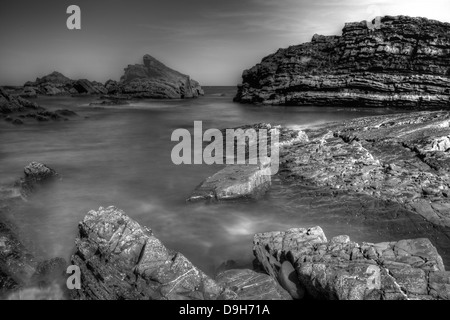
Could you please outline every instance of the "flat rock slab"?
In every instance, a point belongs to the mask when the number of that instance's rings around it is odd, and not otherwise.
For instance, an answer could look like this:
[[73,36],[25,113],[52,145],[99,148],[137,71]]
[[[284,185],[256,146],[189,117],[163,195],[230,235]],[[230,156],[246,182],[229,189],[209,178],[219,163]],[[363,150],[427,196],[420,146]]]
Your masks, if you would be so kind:
[[271,182],[270,168],[262,168],[258,165],[229,165],[207,179],[199,186],[195,190],[191,196],[186,200],[190,202],[203,201],[221,201],[228,200],[251,199],[256,199],[260,197],[270,188]]
[[437,299],[448,299],[450,292],[449,280],[450,272],[445,271],[442,260],[436,249],[428,239],[415,239],[392,242],[359,244],[351,241],[348,236],[338,236],[328,241],[320,226],[308,229],[300,228],[286,231],[258,234],[254,235],[254,253],[260,263],[271,276],[278,279],[282,263],[287,260],[294,266],[300,285],[305,288],[308,296],[317,299],[359,300],[381,300],[416,299],[422,300]]
[[239,300],[290,300],[292,299],[288,292],[281,287],[277,282],[277,281],[268,275],[263,273],[258,273],[252,270],[246,269],[232,269],[220,273],[216,278],[217,283],[227,286],[237,294]]

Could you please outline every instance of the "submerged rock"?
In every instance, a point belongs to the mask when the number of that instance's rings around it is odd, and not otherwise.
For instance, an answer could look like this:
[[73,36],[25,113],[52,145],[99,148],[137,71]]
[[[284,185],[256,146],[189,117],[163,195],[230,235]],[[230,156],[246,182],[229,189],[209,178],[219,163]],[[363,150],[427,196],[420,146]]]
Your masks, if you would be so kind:
[[299,285],[304,289],[308,297],[316,299],[361,300],[390,300],[417,299],[422,300],[450,298],[450,289],[449,282],[450,272],[445,271],[442,259],[435,248],[428,239],[414,239],[380,243],[376,244],[368,243],[359,244],[351,241],[348,236],[338,236],[328,241],[320,227],[306,229],[302,228],[292,229],[285,232],[271,232],[254,235],[254,251],[255,255],[266,271],[275,279],[280,280],[280,270],[286,261],[294,266]]
[[245,103],[261,103],[269,105],[314,105],[356,107],[380,107],[423,108],[450,107],[450,73],[448,51],[450,47],[450,24],[424,18],[413,18],[405,16],[386,16],[381,18],[379,27],[367,21],[346,23],[341,36],[327,36],[315,35],[310,42],[279,50],[275,53],[266,57],[258,64],[242,73],[243,80],[234,101]]

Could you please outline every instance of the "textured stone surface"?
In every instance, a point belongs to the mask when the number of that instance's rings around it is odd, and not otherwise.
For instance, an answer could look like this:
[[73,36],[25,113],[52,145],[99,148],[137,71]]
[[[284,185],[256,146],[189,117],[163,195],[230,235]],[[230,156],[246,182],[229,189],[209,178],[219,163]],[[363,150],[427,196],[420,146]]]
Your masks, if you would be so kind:
[[328,242],[320,226],[308,229],[291,229],[285,232],[273,232],[254,235],[254,249],[255,255],[264,268],[273,278],[277,280],[281,264],[285,261],[289,261],[294,266],[299,282],[306,290],[307,296],[317,299],[359,300],[436,299],[448,299],[450,293],[448,284],[450,272],[446,272],[441,258],[436,249],[428,239],[421,239],[403,240],[396,242],[387,242],[374,244],[368,243],[359,244],[351,241],[348,236],[337,236]]
[[237,300],[290,300],[292,299],[288,292],[283,289],[277,282],[275,279],[266,274],[260,273],[247,269],[232,269],[220,273],[216,278],[217,283],[222,285],[228,287],[237,294]]
[[280,160],[281,176],[288,181],[296,183],[305,183],[326,189],[370,196],[380,200],[397,202],[406,209],[417,213],[432,223],[450,227],[450,208],[449,187],[450,183],[449,166],[450,161],[447,145],[447,139],[450,134],[450,112],[418,112],[405,114],[396,114],[356,119],[342,123],[326,125],[319,129],[313,129],[305,131],[310,138],[307,142],[296,143],[281,149]]
[[450,24],[423,18],[414,18],[403,16],[381,18],[380,28],[369,28],[366,21],[345,24],[341,36],[326,36],[314,35],[311,42],[279,50],[263,59],[259,64],[243,72],[243,81],[234,100],[245,103],[260,103],[278,105],[316,105],[358,107],[396,107],[405,108],[450,107],[450,57],[448,53],[450,48]]
[[155,299],[185,300],[212,299],[236,299],[236,294],[220,285],[194,266],[189,260],[180,253],[168,249],[155,237],[150,229],[141,226],[115,207],[101,208],[97,211],[90,211],[79,225],[79,234],[76,240],[76,251],[72,258],[72,263],[80,267],[82,278],[82,290],[71,291],[76,299]]

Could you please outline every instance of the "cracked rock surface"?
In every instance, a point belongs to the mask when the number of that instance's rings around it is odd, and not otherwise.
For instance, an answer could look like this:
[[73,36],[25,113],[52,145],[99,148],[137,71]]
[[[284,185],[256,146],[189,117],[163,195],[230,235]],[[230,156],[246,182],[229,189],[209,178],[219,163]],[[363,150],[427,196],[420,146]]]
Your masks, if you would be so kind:
[[316,299],[361,300],[393,300],[416,299],[422,300],[450,298],[450,272],[445,271],[442,260],[436,249],[428,239],[415,239],[392,242],[358,244],[350,240],[349,236],[337,236],[328,241],[320,226],[308,229],[302,228],[291,229],[283,232],[271,232],[254,235],[254,254],[267,273],[279,281],[281,265],[288,260],[294,267],[299,284],[309,297]]

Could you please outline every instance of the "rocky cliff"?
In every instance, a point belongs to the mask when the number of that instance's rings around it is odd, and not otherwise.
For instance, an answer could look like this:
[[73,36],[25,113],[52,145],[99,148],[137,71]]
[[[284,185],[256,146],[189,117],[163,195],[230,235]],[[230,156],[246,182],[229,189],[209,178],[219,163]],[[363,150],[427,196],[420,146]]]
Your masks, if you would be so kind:
[[311,105],[365,107],[408,107],[417,108],[450,107],[450,24],[424,18],[415,18],[404,16],[386,16],[380,19],[380,25],[365,21],[345,24],[341,36],[330,36],[314,35],[311,42],[279,50],[275,53],[264,58],[259,64],[243,72],[243,83],[239,86],[235,101],[245,103],[260,103],[270,105]]
[[130,65],[125,69],[125,73],[121,78],[120,82],[108,81],[106,85],[110,94],[127,95],[131,97],[144,98],[191,98],[203,95],[203,90],[197,81],[193,80],[188,76],[180,73],[166,66],[148,54],[143,57],[143,64]]

